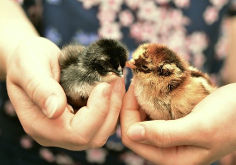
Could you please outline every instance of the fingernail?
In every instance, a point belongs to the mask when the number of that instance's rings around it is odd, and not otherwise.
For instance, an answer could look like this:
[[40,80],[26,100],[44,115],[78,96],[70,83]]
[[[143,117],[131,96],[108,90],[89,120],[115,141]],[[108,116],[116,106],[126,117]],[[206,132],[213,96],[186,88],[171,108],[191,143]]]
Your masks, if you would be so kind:
[[54,96],[50,96],[45,103],[45,108],[42,110],[45,115],[49,118],[51,118],[54,114],[56,111],[58,107],[58,99],[57,97],[53,95]]
[[145,128],[143,126],[139,125],[132,125],[128,130],[127,134],[129,138],[130,138],[135,141],[140,141],[144,139],[145,133]]

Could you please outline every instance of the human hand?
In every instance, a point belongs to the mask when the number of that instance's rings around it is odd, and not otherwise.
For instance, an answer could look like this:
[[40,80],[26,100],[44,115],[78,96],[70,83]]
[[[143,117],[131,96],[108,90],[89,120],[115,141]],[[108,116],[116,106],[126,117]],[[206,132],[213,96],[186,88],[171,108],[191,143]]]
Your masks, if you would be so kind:
[[235,165],[236,163],[236,151],[233,152],[221,158],[218,162],[219,165]]
[[161,120],[143,121],[144,117],[140,112],[135,96],[134,97],[133,85],[131,85],[123,100],[123,107],[121,113],[121,120],[122,140],[124,144],[138,154],[156,164],[176,164],[174,165],[183,164],[208,164],[229,153],[236,149],[236,110],[235,95],[236,87],[234,83],[218,89],[199,103],[190,114],[182,118],[175,120],[169,120],[165,121]]
[[39,144],[46,146],[55,146],[73,150],[81,150],[96,147],[100,147],[104,144],[115,128],[121,107],[122,103],[122,99],[125,92],[124,83],[120,78],[110,84],[106,83],[100,83],[94,88],[88,100],[87,106],[83,107],[75,114],[71,113],[66,102],[66,97],[64,92],[59,83],[58,84],[60,70],[58,64],[58,56],[60,52],[59,48],[51,42],[43,38],[33,38],[20,44],[13,55],[9,58],[7,68],[7,87],[9,96],[16,110],[19,119],[25,131],[35,139]]

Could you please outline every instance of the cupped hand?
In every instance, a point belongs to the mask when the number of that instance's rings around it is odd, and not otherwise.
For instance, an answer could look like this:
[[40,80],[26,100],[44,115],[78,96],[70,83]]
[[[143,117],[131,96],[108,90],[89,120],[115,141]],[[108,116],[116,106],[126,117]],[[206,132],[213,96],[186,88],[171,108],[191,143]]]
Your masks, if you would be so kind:
[[236,106],[235,97],[236,85],[232,84],[224,87],[220,88],[200,102],[188,116],[175,120],[169,120],[165,121],[161,120],[143,121],[144,117],[140,111],[134,93],[133,85],[131,85],[123,101],[123,107],[121,111],[121,120],[122,140],[125,145],[146,159],[156,164],[178,165],[187,164],[192,164],[197,165],[208,164],[233,151],[236,149]]
[[7,87],[9,96],[15,108],[18,117],[25,131],[39,143],[45,146],[53,146],[60,147],[72,150],[81,150],[89,148],[100,147],[105,143],[107,139],[115,129],[122,104],[122,100],[125,90],[123,79],[118,79],[110,84],[106,83],[100,83],[94,88],[88,100],[87,106],[83,107],[75,114],[70,111],[67,104],[65,94],[62,88],[58,82],[59,81],[60,71],[58,63],[58,55],[60,54],[60,50],[57,46],[47,39],[37,37],[35,38],[29,39],[20,44],[12,56],[8,59],[7,72]]

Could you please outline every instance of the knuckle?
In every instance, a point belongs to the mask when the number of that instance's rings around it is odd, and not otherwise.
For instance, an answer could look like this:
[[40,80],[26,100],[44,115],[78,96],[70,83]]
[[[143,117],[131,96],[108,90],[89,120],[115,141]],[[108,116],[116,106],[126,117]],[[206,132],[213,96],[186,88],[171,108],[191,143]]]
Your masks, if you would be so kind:
[[39,104],[42,104],[42,99],[43,101],[42,97],[39,97],[40,89],[39,91],[40,87],[40,81],[39,81],[35,79],[29,79],[26,86],[26,90],[28,95],[31,99]]
[[90,143],[90,139],[86,137],[81,136],[80,135],[78,139],[75,140],[77,141],[74,142],[77,146],[78,144],[84,146],[88,146]]

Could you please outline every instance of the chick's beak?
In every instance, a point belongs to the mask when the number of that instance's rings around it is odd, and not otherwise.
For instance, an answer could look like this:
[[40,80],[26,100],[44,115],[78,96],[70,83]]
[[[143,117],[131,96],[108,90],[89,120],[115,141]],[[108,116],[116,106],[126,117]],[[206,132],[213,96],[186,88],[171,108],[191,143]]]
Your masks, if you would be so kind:
[[133,60],[129,60],[131,61],[127,61],[125,66],[129,68],[134,69],[136,68],[135,63],[135,61]]

